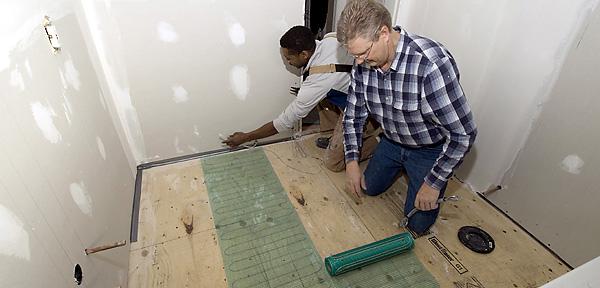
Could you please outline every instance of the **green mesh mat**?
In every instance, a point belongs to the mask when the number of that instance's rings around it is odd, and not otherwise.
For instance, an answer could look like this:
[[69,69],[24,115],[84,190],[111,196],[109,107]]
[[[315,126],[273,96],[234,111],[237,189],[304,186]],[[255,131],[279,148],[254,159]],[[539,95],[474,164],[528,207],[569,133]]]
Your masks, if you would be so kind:
[[390,237],[333,255],[326,257],[324,262],[328,273],[333,276],[340,275],[347,272],[358,269],[409,251],[414,247],[414,241],[410,233],[405,232]]
[[366,288],[389,287],[439,287],[434,278],[425,270],[412,251],[407,252],[335,277],[329,276],[321,259],[288,198],[287,194],[279,181],[262,149],[254,149],[206,158],[201,161],[216,229],[223,258],[228,286],[238,288],[273,287],[340,287]]

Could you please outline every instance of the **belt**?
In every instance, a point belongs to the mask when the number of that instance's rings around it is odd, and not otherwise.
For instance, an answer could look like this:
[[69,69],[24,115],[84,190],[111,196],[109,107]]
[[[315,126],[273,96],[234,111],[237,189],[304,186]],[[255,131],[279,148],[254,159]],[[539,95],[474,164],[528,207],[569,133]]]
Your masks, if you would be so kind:
[[438,146],[446,142],[446,138],[442,138],[442,139],[436,142],[431,144],[415,145],[408,145],[396,142],[385,136],[385,134],[383,132],[378,136],[386,138],[389,141],[394,144],[402,147],[408,149],[409,149],[430,148]]

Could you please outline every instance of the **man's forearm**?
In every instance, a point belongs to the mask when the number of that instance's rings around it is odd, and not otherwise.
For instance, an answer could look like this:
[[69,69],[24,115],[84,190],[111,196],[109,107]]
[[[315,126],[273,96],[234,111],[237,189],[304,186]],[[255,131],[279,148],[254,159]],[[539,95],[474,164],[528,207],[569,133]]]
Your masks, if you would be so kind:
[[450,139],[447,141],[446,148],[441,154],[434,164],[431,170],[425,178],[425,182],[432,187],[440,190],[454,171],[463,160],[473,144],[476,134],[476,129],[469,134],[461,135],[457,133],[451,133]]
[[248,138],[247,141],[250,141],[257,140],[271,136],[277,134],[278,132],[275,128],[273,124],[273,122],[269,122],[258,128],[248,133],[247,134]]

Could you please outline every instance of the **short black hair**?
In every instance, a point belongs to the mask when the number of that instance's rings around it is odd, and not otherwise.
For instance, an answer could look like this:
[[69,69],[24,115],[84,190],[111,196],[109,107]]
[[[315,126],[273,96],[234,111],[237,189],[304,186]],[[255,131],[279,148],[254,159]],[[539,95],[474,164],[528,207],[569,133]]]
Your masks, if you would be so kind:
[[304,51],[313,51],[316,46],[315,41],[315,37],[312,33],[310,29],[304,26],[294,26],[287,31],[280,39],[280,46],[287,49],[297,53]]

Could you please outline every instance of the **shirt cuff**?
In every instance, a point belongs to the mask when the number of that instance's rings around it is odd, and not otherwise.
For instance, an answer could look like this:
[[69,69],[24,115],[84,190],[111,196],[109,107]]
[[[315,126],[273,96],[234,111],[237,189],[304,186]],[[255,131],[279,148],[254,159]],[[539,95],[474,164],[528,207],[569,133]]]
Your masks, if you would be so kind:
[[345,153],[345,162],[347,163],[353,161],[358,161],[360,159],[360,155],[358,151],[350,151]]
[[442,177],[436,176],[431,172],[429,172],[425,178],[425,183],[426,183],[433,188],[439,191],[446,185],[448,179]]
[[288,128],[287,126],[283,124],[283,121],[279,118],[272,120],[274,128],[280,133],[285,132],[290,130],[294,127],[291,128]]

